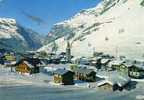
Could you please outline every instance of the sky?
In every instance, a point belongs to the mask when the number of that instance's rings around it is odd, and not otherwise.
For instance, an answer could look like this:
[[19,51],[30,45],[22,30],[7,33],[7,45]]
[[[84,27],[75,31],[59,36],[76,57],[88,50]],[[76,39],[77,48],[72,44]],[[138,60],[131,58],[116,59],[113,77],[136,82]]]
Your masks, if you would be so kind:
[[[59,22],[66,20],[70,18],[83,9],[87,9],[93,7],[94,7],[102,0],[0,0],[0,17],[3,17],[12,18],[16,19],[19,24],[27,28],[30,28],[39,33],[43,35],[44,35],[48,34],[53,25]],[[43,24],[40,24],[41,23]]]

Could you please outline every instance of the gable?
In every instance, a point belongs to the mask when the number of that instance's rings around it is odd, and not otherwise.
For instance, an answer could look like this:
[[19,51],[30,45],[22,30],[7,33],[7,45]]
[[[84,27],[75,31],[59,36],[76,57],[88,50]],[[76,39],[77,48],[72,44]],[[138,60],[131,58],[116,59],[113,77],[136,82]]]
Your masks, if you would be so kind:
[[20,63],[19,65],[18,63],[18,67],[24,67],[28,68],[28,65],[24,63]]

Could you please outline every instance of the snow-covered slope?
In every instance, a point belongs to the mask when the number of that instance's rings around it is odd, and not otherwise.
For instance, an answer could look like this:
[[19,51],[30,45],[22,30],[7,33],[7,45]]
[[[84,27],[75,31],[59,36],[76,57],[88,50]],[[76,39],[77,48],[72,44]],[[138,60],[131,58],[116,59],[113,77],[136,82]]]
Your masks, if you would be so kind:
[[0,48],[4,48],[10,50],[14,50],[22,52],[26,50],[29,50],[33,48],[35,49],[40,47],[41,45],[41,43],[40,38],[37,37],[40,37],[36,35],[39,35],[31,30],[26,29],[19,25],[17,23],[15,19],[7,18],[0,18]]
[[95,8],[91,8],[86,10],[83,10],[70,19],[63,22],[57,23],[52,29],[49,35],[46,40],[47,45],[46,45],[38,50],[44,50],[49,51],[53,50],[49,48],[56,48],[58,52],[65,50],[66,42],[68,39],[72,44],[72,51],[73,55],[78,56],[91,56],[94,50],[99,52],[103,52],[108,53],[114,55],[122,55],[127,57],[136,59],[144,57],[144,50],[143,52],[144,46],[144,0],[103,0],[102,2],[98,4]]

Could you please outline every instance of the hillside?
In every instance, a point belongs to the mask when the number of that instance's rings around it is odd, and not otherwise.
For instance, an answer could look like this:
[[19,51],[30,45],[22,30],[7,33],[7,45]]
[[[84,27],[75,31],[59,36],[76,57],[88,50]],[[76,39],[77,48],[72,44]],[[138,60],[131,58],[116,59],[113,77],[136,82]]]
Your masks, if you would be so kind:
[[54,26],[47,37],[46,40],[47,45],[46,45],[39,49],[39,51],[44,51],[42,50],[49,52],[55,49],[58,52],[65,50],[67,40],[71,42],[72,46],[72,54],[75,56],[91,56],[94,50],[98,52],[103,52],[114,55],[115,56],[125,56],[128,58],[136,59],[140,59],[144,57],[144,51],[143,53],[144,45],[144,27],[143,29],[144,23],[144,0],[103,0],[103,1],[99,3],[96,7],[88,9],[83,10],[70,19],[56,24]]

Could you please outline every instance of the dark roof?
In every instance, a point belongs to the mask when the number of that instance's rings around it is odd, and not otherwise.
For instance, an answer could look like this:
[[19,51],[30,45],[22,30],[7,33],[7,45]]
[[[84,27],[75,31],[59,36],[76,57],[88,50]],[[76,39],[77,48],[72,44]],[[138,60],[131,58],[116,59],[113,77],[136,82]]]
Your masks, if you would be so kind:
[[63,75],[69,72],[74,73],[68,70],[62,69],[57,69],[54,73],[56,74]]
[[144,70],[144,65],[142,64],[134,64],[130,66],[129,67],[129,68],[133,68],[134,67],[139,69]]
[[93,72],[97,73],[95,71],[91,69],[82,68],[78,68],[73,71],[79,73],[89,74]]

